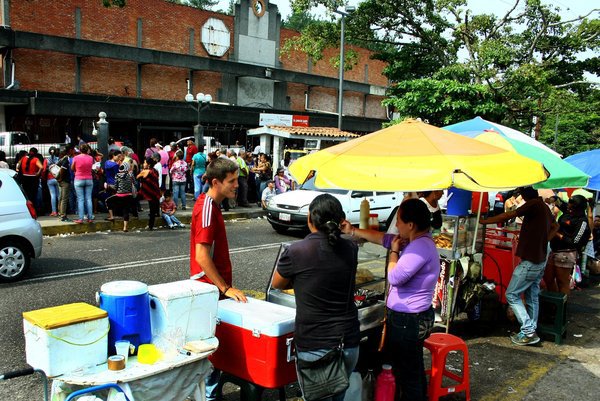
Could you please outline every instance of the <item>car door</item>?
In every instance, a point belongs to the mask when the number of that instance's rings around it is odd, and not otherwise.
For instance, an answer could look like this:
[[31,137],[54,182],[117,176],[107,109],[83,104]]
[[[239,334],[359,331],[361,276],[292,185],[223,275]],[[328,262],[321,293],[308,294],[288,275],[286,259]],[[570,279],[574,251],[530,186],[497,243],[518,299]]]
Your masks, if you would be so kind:
[[358,224],[360,221],[360,205],[362,200],[366,198],[369,204],[372,209],[376,204],[376,200],[373,191],[350,191],[349,196],[349,207],[347,213],[346,211],[347,216],[346,218],[353,224]]
[[389,216],[395,207],[399,205],[403,197],[403,192],[390,192],[376,191],[374,197],[374,201],[371,205],[371,214],[375,213],[378,214],[378,220],[381,222],[386,222]]

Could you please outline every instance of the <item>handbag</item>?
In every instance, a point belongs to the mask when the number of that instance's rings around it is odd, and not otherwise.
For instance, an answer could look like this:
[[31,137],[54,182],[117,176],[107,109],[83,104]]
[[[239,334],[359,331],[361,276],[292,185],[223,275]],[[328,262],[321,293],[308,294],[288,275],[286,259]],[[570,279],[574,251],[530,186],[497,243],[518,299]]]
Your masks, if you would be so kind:
[[314,361],[301,360],[297,355],[297,367],[298,381],[303,393],[304,401],[315,401],[330,397],[346,390],[349,386],[349,381],[347,372],[344,361],[343,343],[341,341],[340,344],[326,353],[320,358]]
[[[300,358],[296,348],[296,362],[298,381],[300,387],[305,401],[315,401],[334,396],[347,390],[349,386],[349,375],[346,368],[344,360],[344,352],[343,335],[341,335],[339,344],[318,359],[313,361],[304,360]],[[350,300],[353,295],[352,286],[354,279],[351,278],[348,293],[348,305]]]
[[560,251],[554,252],[553,257],[553,261],[555,266],[562,268],[566,268],[570,269],[574,267],[577,261],[577,250],[566,250],[564,251]]

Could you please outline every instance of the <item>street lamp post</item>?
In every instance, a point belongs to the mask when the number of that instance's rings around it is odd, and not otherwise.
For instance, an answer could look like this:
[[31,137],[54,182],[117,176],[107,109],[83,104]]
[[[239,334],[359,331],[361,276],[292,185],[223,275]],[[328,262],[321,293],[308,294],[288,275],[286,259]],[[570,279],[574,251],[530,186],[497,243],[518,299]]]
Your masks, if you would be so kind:
[[343,100],[343,91],[344,69],[345,58],[344,54],[345,34],[345,17],[356,10],[354,6],[347,6],[342,10],[340,9],[334,10],[334,12],[341,15],[341,27],[340,50],[339,73],[338,103],[338,128],[341,132],[342,128]]
[[188,88],[187,93],[185,97],[185,101],[189,103],[197,103],[196,110],[197,108],[197,124],[194,128],[194,133],[195,141],[198,146],[204,145],[204,134],[203,129],[200,123],[200,112],[209,106],[212,100],[212,96],[209,94],[198,93],[195,98],[190,91],[190,82],[191,81],[187,80],[187,84]]

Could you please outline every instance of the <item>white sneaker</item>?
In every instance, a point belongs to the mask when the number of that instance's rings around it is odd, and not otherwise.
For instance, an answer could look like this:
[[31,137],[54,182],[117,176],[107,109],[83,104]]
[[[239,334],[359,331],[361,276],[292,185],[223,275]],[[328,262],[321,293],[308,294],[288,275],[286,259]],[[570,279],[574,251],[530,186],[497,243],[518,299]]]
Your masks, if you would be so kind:
[[174,225],[169,225],[169,229],[174,229]]
[[180,223],[178,226],[181,228],[185,228],[185,225]]

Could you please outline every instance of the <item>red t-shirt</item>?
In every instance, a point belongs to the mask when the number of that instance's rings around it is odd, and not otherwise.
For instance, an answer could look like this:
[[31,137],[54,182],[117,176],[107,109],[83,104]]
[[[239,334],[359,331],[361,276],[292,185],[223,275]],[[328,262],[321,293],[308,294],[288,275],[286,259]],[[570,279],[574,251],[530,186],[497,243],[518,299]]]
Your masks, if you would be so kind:
[[190,165],[192,161],[193,156],[197,153],[198,153],[198,149],[195,144],[192,144],[188,146],[187,149],[185,156],[185,160],[188,165]]
[[[193,276],[203,271],[202,267],[196,262],[196,244],[206,244],[211,245],[211,251],[212,259],[220,275],[225,281],[227,285],[232,285],[232,266],[229,254],[229,250],[224,221],[220,208],[215,203],[212,198],[202,193],[196,202],[193,211],[191,226],[190,245],[190,275]],[[208,283],[214,284],[206,275],[198,280]]]

